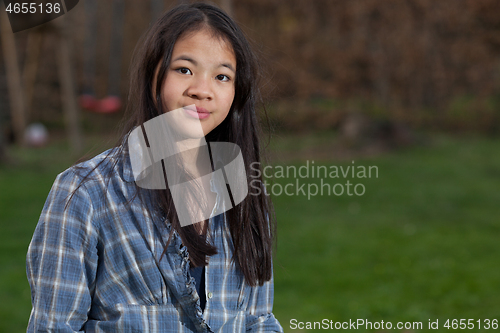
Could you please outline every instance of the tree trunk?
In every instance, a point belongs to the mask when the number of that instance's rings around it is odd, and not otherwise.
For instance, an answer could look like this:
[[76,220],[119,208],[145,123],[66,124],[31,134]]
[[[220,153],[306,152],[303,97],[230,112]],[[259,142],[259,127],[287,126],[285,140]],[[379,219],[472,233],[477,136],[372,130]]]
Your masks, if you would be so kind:
[[24,144],[24,131],[26,126],[25,111],[24,96],[17,56],[15,38],[8,21],[7,12],[2,8],[0,14],[1,18],[0,22],[1,26],[1,34],[3,53],[4,55],[10,105],[11,113],[11,120],[15,141],[20,144]]
[[65,16],[57,19],[61,22],[56,22],[58,25],[59,49],[57,50],[58,54],[58,65],[59,77],[63,110],[66,124],[66,128],[73,154],[80,155],[83,149],[83,141],[80,126],[79,108],[77,104],[76,90],[70,53],[68,35],[68,28],[65,23]]

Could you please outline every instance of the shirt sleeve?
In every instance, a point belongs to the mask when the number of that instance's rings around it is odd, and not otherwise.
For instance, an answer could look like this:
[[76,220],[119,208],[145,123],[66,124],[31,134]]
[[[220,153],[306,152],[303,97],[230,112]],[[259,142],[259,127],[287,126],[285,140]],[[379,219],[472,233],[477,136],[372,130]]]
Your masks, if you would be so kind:
[[267,281],[261,286],[257,286],[252,288],[250,299],[247,310],[246,321],[246,332],[283,332],[283,329],[278,321],[274,316],[272,312],[274,290],[273,277],[271,280]]
[[90,196],[80,179],[71,168],[57,177],[46,201],[27,253],[27,276],[31,288],[32,306],[27,332],[72,332],[83,331],[91,305],[91,296],[94,288],[97,263],[97,241],[96,232],[92,222],[94,213]]

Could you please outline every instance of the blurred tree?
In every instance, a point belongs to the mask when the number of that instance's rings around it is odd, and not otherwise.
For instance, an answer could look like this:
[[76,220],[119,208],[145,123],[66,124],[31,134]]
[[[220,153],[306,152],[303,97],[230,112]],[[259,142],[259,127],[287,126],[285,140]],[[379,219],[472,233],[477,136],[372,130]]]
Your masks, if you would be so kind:
[[[447,110],[453,101],[464,96],[473,96],[479,99],[491,98],[500,92],[500,2],[496,0],[351,0],[319,0],[307,2],[299,0],[246,0],[233,3],[237,18],[248,28],[248,33],[263,47],[268,66],[277,88],[276,96],[281,98],[306,99],[368,100],[383,107],[388,118],[397,114],[408,119],[422,119],[424,110],[432,110],[434,121],[438,122],[449,116]],[[482,110],[492,123],[496,119],[493,112]],[[475,103],[479,107],[488,104]]]
[[24,136],[24,130],[26,126],[25,109],[23,87],[21,83],[21,77],[19,69],[16,43],[15,42],[14,35],[10,26],[9,25],[6,11],[2,9],[0,15],[0,27],[2,43],[3,56],[5,63],[9,97],[10,102],[12,127],[15,141],[22,144]]
[[[500,94],[500,2],[496,0],[317,0],[313,1],[293,0],[215,0],[221,7],[236,17],[264,60],[264,93],[278,100],[328,101],[332,103],[358,101],[381,117],[402,119],[421,125],[454,121],[460,118],[463,125],[478,123],[485,124],[500,121],[500,112],[495,111],[496,96]],[[114,77],[127,78],[127,66],[121,66],[118,72],[113,70],[119,62],[110,63],[109,57],[112,47],[112,2],[98,2],[98,16],[93,26],[99,32],[95,42],[95,94],[106,95],[110,74],[114,71]],[[129,64],[134,47],[143,32],[160,11],[160,7],[171,7],[178,3],[188,3],[192,0],[153,0],[147,1],[123,0],[125,10],[121,64]],[[40,68],[39,78],[45,80],[43,88],[33,92],[33,103],[37,105],[37,112],[55,119],[60,116],[59,92],[52,76],[55,68]],[[83,37],[88,29],[78,7],[67,16],[73,15],[75,38],[80,37],[73,52],[79,65],[76,78],[82,87],[86,71],[84,66],[86,54],[89,50]],[[457,112],[450,112],[450,107],[466,99],[478,99]],[[128,80],[120,80],[120,95],[127,101]],[[304,116],[293,113],[288,117],[296,117],[295,123],[300,123]],[[301,103],[290,103],[296,110]],[[339,117],[332,117],[337,123]]]
[[59,39],[57,54],[58,60],[58,69],[62,102],[67,134],[74,154],[79,155],[83,149],[83,140],[80,121],[80,111],[77,103],[76,92],[76,88],[73,70],[72,56],[70,50],[69,40],[70,30],[66,20],[66,16],[62,16],[58,21],[54,21],[58,28],[57,31]]

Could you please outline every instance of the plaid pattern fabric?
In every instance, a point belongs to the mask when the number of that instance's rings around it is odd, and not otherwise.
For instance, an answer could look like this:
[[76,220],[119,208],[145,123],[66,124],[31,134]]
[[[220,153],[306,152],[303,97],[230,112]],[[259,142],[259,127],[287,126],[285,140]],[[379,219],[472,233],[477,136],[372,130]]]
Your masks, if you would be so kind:
[[[266,282],[263,286],[251,287],[245,283],[243,276],[231,261],[233,246],[223,213],[209,220],[208,237],[218,250],[218,254],[209,257],[205,278],[206,308],[201,311],[194,281],[189,272],[188,252],[175,231],[164,258],[160,261],[171,227],[159,216],[149,216],[136,193],[129,158],[123,163],[113,163],[117,150],[111,150],[58,175],[46,201],[27,253],[27,274],[31,289],[33,306],[27,332],[245,332],[283,332],[282,328],[272,313],[273,295],[273,280]],[[80,186],[82,178],[109,154],[109,158],[95,169],[88,180]]]

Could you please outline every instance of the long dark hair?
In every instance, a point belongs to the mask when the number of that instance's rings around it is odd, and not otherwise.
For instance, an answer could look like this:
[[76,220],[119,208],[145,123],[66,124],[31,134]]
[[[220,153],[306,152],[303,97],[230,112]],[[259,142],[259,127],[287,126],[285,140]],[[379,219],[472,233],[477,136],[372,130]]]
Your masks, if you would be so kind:
[[[257,179],[262,184],[261,173],[256,170],[260,168],[260,138],[261,132],[255,106],[261,99],[258,87],[258,62],[244,34],[231,18],[218,8],[212,5],[201,3],[177,5],[153,24],[135,49],[130,75],[131,79],[127,112],[129,119],[120,142],[123,143],[132,129],[164,113],[161,94],[162,88],[171,59],[172,51],[177,40],[186,34],[207,28],[217,37],[221,38],[231,45],[236,58],[235,97],[228,115],[223,122],[209,133],[205,138],[207,142],[232,142],[240,147],[244,160],[248,184]],[[261,190],[259,195],[249,195],[238,205],[225,213],[234,248],[233,258],[250,286],[255,286],[271,279],[272,273],[272,246],[275,233],[275,220],[271,200]],[[163,190],[145,190],[137,187],[138,192],[148,192],[148,197],[154,199],[153,209],[161,210],[188,250],[192,264],[197,266],[206,264],[206,257],[216,253],[216,248],[198,233],[194,225],[181,227],[169,189]],[[156,86],[152,86],[156,74]]]

